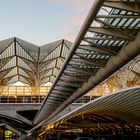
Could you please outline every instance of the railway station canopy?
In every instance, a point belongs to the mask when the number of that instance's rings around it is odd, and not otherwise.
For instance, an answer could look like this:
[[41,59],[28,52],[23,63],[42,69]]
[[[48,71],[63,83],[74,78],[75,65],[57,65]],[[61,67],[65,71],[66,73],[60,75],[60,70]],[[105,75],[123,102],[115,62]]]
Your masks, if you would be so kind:
[[[74,119],[80,117],[81,112],[91,113],[90,115],[94,116],[95,120],[102,120],[111,123],[121,121],[116,118],[105,116],[98,115],[99,112],[105,109],[111,109],[117,112],[121,107],[130,113],[129,115],[135,116],[139,119],[139,113],[136,106],[139,106],[139,88],[134,89],[130,89],[128,91],[123,91],[107,96],[104,93],[92,95],[97,97],[83,107],[60,118],[56,116],[67,107],[76,101],[81,97],[90,91],[96,90],[97,94],[99,91],[98,85],[104,85],[107,81],[111,85],[116,85],[114,84],[117,78],[120,89],[135,85],[139,86],[140,80],[140,0],[94,0],[93,4],[74,42],[73,43],[64,39],[56,41],[46,45],[38,46],[15,37],[6,40],[0,41],[0,94],[1,96],[0,101],[4,103],[38,103],[42,102],[42,105],[32,121],[33,126],[29,133],[32,133],[40,128],[44,131],[45,127],[45,133],[50,124],[54,124],[56,126],[60,124],[66,125],[67,121],[74,122]],[[121,72],[128,72],[127,69],[131,71],[133,76],[127,81],[123,82],[127,77],[125,73],[124,79],[122,77]],[[125,97],[134,105],[129,104],[131,108],[127,108],[122,102]],[[97,114],[92,113],[94,110],[98,110]],[[120,82],[120,76],[124,80]],[[126,121],[130,119],[130,118],[126,116]],[[137,121],[133,122],[139,125]],[[57,121],[52,120],[54,117]],[[110,90],[111,94],[114,90]],[[118,118],[124,120],[125,118]],[[131,95],[127,94],[131,92]]]
[[66,107],[95,87],[121,68],[140,54],[140,41],[139,43],[140,35],[139,31],[140,29],[140,5],[139,1],[102,1],[104,0],[99,1],[95,0],[83,24],[73,44],[64,64],[59,73],[53,85],[34,120],[34,124],[37,124],[41,122],[45,119],[45,122],[49,120],[60,112]]
[[58,73],[59,69],[61,68],[65,58],[67,55],[69,51],[71,44],[72,43],[66,40],[60,40],[40,47],[36,45],[27,42],[18,38],[14,37],[6,40],[0,41],[0,86],[1,102],[22,103],[42,102],[45,96]]

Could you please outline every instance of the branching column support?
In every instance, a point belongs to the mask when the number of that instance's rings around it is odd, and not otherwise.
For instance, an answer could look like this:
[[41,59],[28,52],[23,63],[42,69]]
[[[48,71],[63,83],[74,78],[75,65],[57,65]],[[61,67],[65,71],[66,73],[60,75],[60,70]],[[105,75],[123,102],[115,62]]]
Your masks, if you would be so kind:
[[38,58],[36,71],[35,84],[35,94],[37,95],[41,94],[39,93],[40,91],[40,70],[39,66],[40,66],[39,60],[40,54],[40,47],[38,50]]

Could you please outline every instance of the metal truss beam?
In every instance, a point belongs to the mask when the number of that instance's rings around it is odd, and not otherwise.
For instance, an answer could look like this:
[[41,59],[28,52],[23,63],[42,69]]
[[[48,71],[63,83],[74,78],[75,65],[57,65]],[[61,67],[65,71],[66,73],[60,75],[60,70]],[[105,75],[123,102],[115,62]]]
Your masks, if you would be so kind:
[[[117,27],[110,24],[109,23],[102,20],[96,18],[95,20],[98,22],[102,23],[104,25],[105,29],[109,30],[106,32],[109,33],[111,31],[115,32],[114,35],[111,36],[116,36],[117,38],[117,36],[121,38],[121,36],[125,36],[123,38],[125,39],[132,40],[136,37],[131,34],[134,32],[134,29],[128,28],[130,29],[125,30],[125,31],[120,28]],[[106,25],[107,27],[108,28],[105,27]],[[120,37],[119,35],[120,33]]]
[[64,76],[60,78],[60,80],[65,81],[65,80],[68,81],[72,81],[79,82],[77,81],[82,82],[84,81],[84,78],[82,79],[75,76],[72,77],[68,76]]
[[[53,90],[54,88],[55,90],[55,84],[56,84],[63,73],[67,65],[71,59],[74,53],[78,47],[80,45],[81,41],[85,35],[86,33],[86,32],[90,26],[93,21],[93,20],[96,16],[101,6],[104,1],[105,0],[99,0],[101,1],[95,0],[93,5],[89,13],[89,14],[86,19],[83,26],[82,26],[81,30],[76,38],[75,42],[73,44],[69,53],[69,57],[66,58],[68,59],[66,59],[62,68],[60,71],[60,72],[53,85],[49,93],[50,94]],[[44,102],[44,103],[41,108],[37,115],[36,116],[34,120],[34,124],[35,124],[39,121],[37,120],[36,120],[38,116],[40,113],[41,109],[42,109],[44,104],[46,103]],[[47,100],[47,98],[50,96],[48,95],[46,99],[45,101],[48,101]]]
[[114,8],[123,9],[127,11],[137,12],[140,13],[140,3],[135,1],[133,2],[126,2],[122,1],[124,2],[118,1],[116,1],[112,2],[114,1],[110,2],[112,1],[108,2],[107,1],[102,4],[105,6],[113,8],[112,7]]
[[83,70],[81,67],[81,69],[79,68],[74,68],[74,66],[70,67],[67,67],[66,71],[70,71],[70,73],[73,72],[81,74],[92,75],[94,73],[92,72]]
[[55,87],[54,90],[66,92],[73,92],[73,88],[70,88],[66,87],[68,88],[64,87],[64,88],[59,87]]
[[124,41],[124,39],[122,38],[113,37],[111,38],[107,36],[108,37],[84,37],[84,39],[83,40],[88,43],[93,44],[95,43],[92,41],[97,40],[97,41],[101,40],[106,41],[104,40],[112,41],[112,40],[116,41],[120,40],[118,41]]
[[[53,94],[58,95],[62,95],[63,97],[64,93],[64,92],[58,91],[54,90],[56,91],[53,91],[52,96]],[[65,92],[65,96],[69,96],[70,94],[70,92],[66,91],[68,92]]]
[[[76,100],[74,99],[79,97],[85,93],[86,93],[95,86],[103,80],[110,75],[119,68],[125,64],[134,57],[138,55],[140,52],[140,43],[139,41],[140,37],[140,33],[138,33],[136,39],[128,44],[125,48],[121,50],[116,58],[109,62],[103,70],[98,72],[99,73],[95,75],[97,76],[93,76],[79,89],[81,90],[78,90],[67,100],[62,104],[61,105],[58,109],[49,116],[45,121],[49,120],[55,115],[62,110],[63,110],[63,109],[66,105],[66,104],[68,105],[74,101],[74,100]],[[39,126],[42,124],[37,125],[37,126],[32,129],[34,129]]]
[[[131,38],[133,37],[129,37],[128,33],[126,36],[126,33],[124,33],[121,31],[120,30],[108,27],[90,27],[89,30],[91,32],[100,33],[98,34],[103,34],[115,37],[127,40],[129,40],[129,41],[133,39],[135,37]],[[95,39],[94,36],[93,39]]]
[[50,98],[51,97],[56,98],[61,98],[65,99],[69,96],[66,96],[63,94],[64,95],[60,94],[51,94]]
[[64,82],[60,82],[56,85],[59,85],[64,86],[66,83],[66,86],[73,87],[80,87],[80,84],[74,83]]
[[[105,6],[108,2],[104,2],[104,0],[94,0],[94,3],[83,25],[74,42],[72,46],[69,54],[52,87],[41,108],[37,114],[35,118],[33,123],[36,125],[31,131],[32,131],[39,127],[46,122],[50,121],[52,118],[77,99],[95,87],[127,63],[139,54],[140,48],[140,42],[139,44],[140,35],[136,29],[135,38],[135,40],[132,33],[131,35],[131,32],[127,34],[121,29],[116,28],[118,27],[113,27],[113,23],[111,26],[106,20],[104,21],[108,23],[105,23],[99,19],[96,18],[97,14],[101,12],[99,11],[101,7],[101,6]],[[56,110],[50,111],[49,112],[49,108],[44,107],[48,100],[54,90],[60,91],[65,93],[66,86],[62,87],[63,86],[60,87],[58,83],[63,80],[71,82],[76,81],[77,77],[83,81],[81,81],[82,85],[80,88],[78,88],[72,89],[68,88],[71,96],[66,100],[65,99]],[[113,51],[117,51],[117,55],[113,57],[112,55],[107,56],[106,54],[102,54],[98,52],[95,53],[95,57],[93,56],[96,59],[92,59],[93,52],[91,52],[91,56],[87,54],[90,52],[88,52],[84,55],[81,49],[81,53],[79,50],[79,46],[84,43],[87,45],[92,45],[96,44],[100,46],[107,46],[108,48],[109,44],[112,48],[114,47]],[[81,76],[85,76],[85,75],[76,71],[72,71],[70,70],[68,71],[70,65],[75,63],[80,64],[85,64],[85,68],[87,65],[95,67],[98,69],[96,74],[90,76],[85,79],[85,77],[83,78],[79,77]],[[114,5],[118,8],[118,12],[121,12],[121,7],[116,4],[124,5],[128,8],[122,7],[122,8],[127,11],[137,11],[134,9],[138,9],[140,8],[132,7],[136,4],[133,2],[119,2],[121,1],[115,3]],[[111,3],[110,1],[110,6],[108,5],[107,7],[111,7],[112,9],[110,13],[109,14],[113,14],[115,13],[111,13],[115,11],[115,7],[111,6],[112,1]],[[97,20],[102,24],[98,24],[101,28],[94,26],[94,22],[97,22]],[[89,33],[90,29],[95,29],[91,31],[96,33],[94,34]],[[96,58],[98,58],[102,61],[97,61]],[[127,27],[123,30],[127,31]],[[121,23],[120,22],[119,20],[117,24]],[[104,36],[101,34],[105,34]],[[132,15],[134,14],[133,12]],[[75,54],[78,53],[80,54]]]
[[135,16],[131,15],[97,15],[96,19],[100,18],[98,19],[104,18],[102,19],[107,18],[122,18],[131,19],[131,18],[135,19],[140,18],[140,16],[138,15],[133,15]]
[[104,67],[105,64],[105,60],[103,60],[103,62],[96,61],[95,59],[89,58],[83,56],[77,55],[81,58],[76,58],[76,57],[72,59],[78,62],[84,63],[94,66],[100,67]]
[[59,98],[55,97],[49,96],[48,101],[56,102],[54,101],[58,102],[62,102],[63,100],[60,96]]
[[113,48],[111,49],[108,48],[112,48],[108,46],[102,47],[104,46],[90,45],[81,45],[80,44],[79,49],[81,49],[89,51],[93,51],[101,53],[108,55],[115,55],[118,53],[115,51],[113,51]]

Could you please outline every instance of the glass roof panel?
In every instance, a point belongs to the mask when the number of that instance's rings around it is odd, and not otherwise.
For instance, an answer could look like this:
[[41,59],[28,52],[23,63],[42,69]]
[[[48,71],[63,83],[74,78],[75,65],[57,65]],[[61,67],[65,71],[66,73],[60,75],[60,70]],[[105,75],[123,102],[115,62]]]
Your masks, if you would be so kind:
[[19,69],[19,74],[24,76],[30,78],[28,74],[23,70],[20,68]]
[[18,66],[24,68],[28,70],[33,70],[24,62],[25,61],[20,58],[18,58]]
[[18,76],[14,76],[12,79],[7,82],[7,84],[11,84],[17,82],[18,80]]
[[28,54],[30,53],[27,53],[17,42],[16,44],[16,51],[17,55],[32,61],[34,61],[33,58]]
[[16,67],[12,69],[4,78],[10,77],[14,75],[17,75],[17,68]]
[[13,43],[5,49],[0,56],[0,59],[8,58],[8,57],[16,55],[15,54],[15,52],[14,43]]
[[15,67],[16,65],[16,57],[15,57],[11,58],[11,60],[4,66],[3,66],[1,70],[5,70],[9,68]]
[[20,76],[19,75],[19,79],[21,82],[26,84],[29,85],[29,83],[24,77]]

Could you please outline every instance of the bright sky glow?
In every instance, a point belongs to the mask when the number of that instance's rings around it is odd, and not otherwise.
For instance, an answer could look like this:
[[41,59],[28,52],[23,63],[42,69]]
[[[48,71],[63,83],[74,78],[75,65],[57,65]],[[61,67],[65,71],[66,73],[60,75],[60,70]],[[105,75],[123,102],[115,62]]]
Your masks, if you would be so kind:
[[14,86],[23,86],[27,85],[19,81],[13,84],[10,85]]
[[75,38],[93,2],[93,0],[1,0],[0,3],[0,17],[1,21],[0,26],[0,40],[6,39],[12,37],[18,37],[29,42],[33,43],[37,45],[43,45],[60,39],[64,38],[73,42]]

